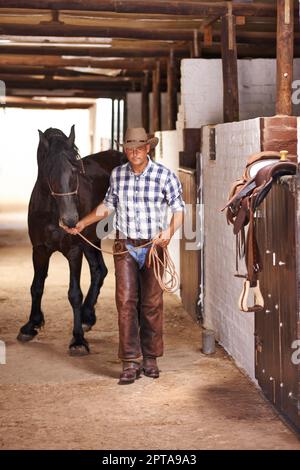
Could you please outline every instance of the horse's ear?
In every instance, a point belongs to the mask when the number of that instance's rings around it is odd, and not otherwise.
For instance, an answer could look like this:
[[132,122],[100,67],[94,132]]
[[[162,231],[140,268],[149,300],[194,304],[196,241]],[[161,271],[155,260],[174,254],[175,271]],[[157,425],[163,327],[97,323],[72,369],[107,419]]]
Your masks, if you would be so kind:
[[70,147],[70,148],[74,146],[75,140],[75,125],[73,124],[71,128],[70,134],[68,138],[68,144]]
[[40,144],[44,147],[45,151],[48,151],[49,147],[49,143],[43,132],[40,130],[38,130],[39,134],[39,140]]

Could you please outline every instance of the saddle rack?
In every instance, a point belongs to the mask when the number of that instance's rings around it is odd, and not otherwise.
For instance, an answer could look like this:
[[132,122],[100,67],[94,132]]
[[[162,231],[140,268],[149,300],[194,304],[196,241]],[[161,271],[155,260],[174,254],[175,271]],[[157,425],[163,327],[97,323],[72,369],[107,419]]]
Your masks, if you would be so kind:
[[[237,273],[235,277],[241,277],[245,278],[242,291],[238,304],[240,310],[244,312],[256,312],[264,309],[264,300],[260,288],[258,276],[262,269],[262,265],[260,257],[259,248],[256,237],[255,216],[255,211],[266,197],[271,189],[274,182],[284,175],[295,175],[297,170],[297,157],[293,155],[288,155],[288,151],[284,150],[279,152],[271,151],[266,151],[255,154],[249,157],[243,176],[234,183],[230,191],[227,204],[222,210],[226,210],[227,223],[233,225],[233,232],[236,236],[236,268],[238,273],[238,259],[244,257],[246,265],[247,274],[243,276]],[[248,305],[250,293],[253,293],[253,305]],[[245,236],[245,228],[248,224],[247,236]]]

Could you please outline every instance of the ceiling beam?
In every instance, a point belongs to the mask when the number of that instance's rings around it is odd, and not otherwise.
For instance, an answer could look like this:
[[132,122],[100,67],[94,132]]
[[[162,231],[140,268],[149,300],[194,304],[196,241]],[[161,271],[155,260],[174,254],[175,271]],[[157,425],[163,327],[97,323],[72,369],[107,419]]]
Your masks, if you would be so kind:
[[[55,36],[82,37],[113,38],[147,39],[156,40],[170,40],[193,41],[194,37],[194,30],[168,29],[163,29],[149,30],[145,28],[135,28],[129,27],[123,28],[111,26],[107,28],[91,26],[78,26],[66,24],[51,24],[45,25],[37,24],[33,25],[29,24],[10,24],[2,23],[0,26],[0,34],[10,35],[33,36]],[[237,42],[245,40],[254,42],[260,40],[276,40],[276,31],[272,32],[256,31],[237,31]],[[213,33],[213,38],[220,38],[221,32],[216,29]],[[299,39],[300,33],[298,33],[294,36]],[[203,34],[199,32],[199,37],[203,38]]]
[[133,80],[137,82],[142,80],[143,76],[120,76],[116,77],[98,76],[85,76],[81,75],[76,77],[64,76],[52,78],[53,77],[38,78],[38,76],[34,76],[25,74],[9,74],[1,73],[0,78],[6,83],[10,83],[11,81],[18,82],[23,82],[23,83],[35,81],[38,82],[45,81],[45,83],[54,81],[58,84],[62,85],[72,83],[75,87],[77,83],[78,84],[86,85],[97,86],[102,83],[118,84],[129,83]]
[[60,88],[53,90],[48,90],[42,87],[38,88],[29,88],[29,87],[25,89],[20,87],[8,87],[6,90],[8,98],[9,96],[16,97],[28,97],[30,98],[35,96],[46,97],[53,98],[51,97],[60,98],[89,98],[93,99],[109,97],[124,97],[129,90],[119,90],[111,89],[108,87],[104,90],[99,89],[97,90],[83,90],[78,88],[71,90],[64,90]]
[[[113,48],[115,47],[107,48],[91,48],[87,46],[79,47],[68,47],[48,46],[42,43],[40,46],[25,45],[0,45],[0,54],[19,54],[21,55],[26,54],[38,55],[45,54],[62,56],[64,55],[79,56],[102,57],[100,58],[109,57],[168,57],[170,53],[169,48],[139,48],[137,43],[134,48]],[[189,47],[171,47],[174,51],[174,56],[179,57],[189,56]]]
[[4,106],[7,107],[35,108],[60,109],[70,109],[74,108],[87,109],[91,107],[95,103],[95,99],[75,99],[77,98],[63,99],[64,98],[56,99],[52,98],[48,99],[35,99],[23,97],[10,96],[6,97]]
[[[76,57],[64,58],[59,56],[43,55],[26,55],[22,56],[5,54],[0,54],[0,65],[14,66],[18,65],[37,66],[43,66],[47,67],[51,66],[58,67],[74,66],[81,67],[89,67],[102,68],[119,69],[134,70],[138,71],[152,69],[156,66],[155,60],[147,59],[140,59],[136,58],[130,59],[105,59],[97,58],[99,59],[92,58]],[[166,61],[161,60],[162,67],[166,68]]]
[[2,23],[0,25],[0,34],[11,35],[34,36],[52,36],[85,37],[108,38],[152,39],[169,40],[193,40],[193,30],[161,29],[149,30],[146,28],[119,27],[111,26],[106,27],[92,26],[84,26],[55,23],[50,23],[46,25],[36,24],[24,24]]
[[[67,77],[79,77],[81,76],[92,77],[95,79],[102,76],[109,77],[106,73],[96,72],[98,73],[93,72],[93,69],[81,70],[82,71],[72,69],[67,68],[51,67],[46,68],[42,66],[25,66],[21,65],[13,66],[0,65],[0,80],[3,74],[30,75],[56,76]],[[140,71],[129,70],[129,71],[123,69],[120,76],[124,77],[129,76],[140,78],[144,76],[144,69]]]
[[[0,8],[19,8],[36,9],[59,10],[74,10],[123,13],[134,13],[155,14],[201,16],[224,15],[227,11],[227,6],[225,2],[203,2],[154,0],[150,1],[140,0],[75,0],[0,0]],[[238,15],[264,17],[276,17],[276,5],[268,3],[240,3],[233,3],[232,8],[233,14]]]

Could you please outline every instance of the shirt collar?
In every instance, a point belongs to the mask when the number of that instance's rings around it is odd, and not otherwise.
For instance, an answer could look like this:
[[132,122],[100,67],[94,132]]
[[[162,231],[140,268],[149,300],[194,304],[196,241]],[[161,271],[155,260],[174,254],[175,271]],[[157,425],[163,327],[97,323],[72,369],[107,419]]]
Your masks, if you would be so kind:
[[141,174],[138,175],[133,172],[130,162],[128,162],[128,169],[131,175],[140,176],[145,176],[146,174],[153,165],[153,163],[149,155],[147,155],[148,163]]

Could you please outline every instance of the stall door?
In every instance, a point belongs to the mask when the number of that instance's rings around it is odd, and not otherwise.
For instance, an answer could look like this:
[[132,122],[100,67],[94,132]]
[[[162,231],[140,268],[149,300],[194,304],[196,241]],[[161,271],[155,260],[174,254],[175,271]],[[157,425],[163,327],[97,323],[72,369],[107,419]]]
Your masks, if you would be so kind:
[[[187,237],[183,230],[183,235],[180,241],[180,274],[181,282],[180,289],[182,302],[185,309],[195,320],[199,320],[199,308],[198,304],[200,276],[199,277],[200,253],[199,249],[187,249],[193,246],[196,238],[187,238]],[[183,190],[183,198],[187,206],[186,216],[191,220],[191,227],[194,234],[196,230],[197,205],[196,170],[180,168],[179,171],[179,176]]]
[[297,239],[300,227],[297,226],[297,203],[296,178],[289,178],[288,182],[275,184],[271,191],[256,215],[257,219],[257,233],[263,264],[263,271],[260,276],[265,304],[264,311],[255,313],[255,355],[256,377],[265,395],[288,420],[300,429],[299,387],[300,381],[300,341],[299,314],[297,288],[299,281],[297,254],[299,250]]

